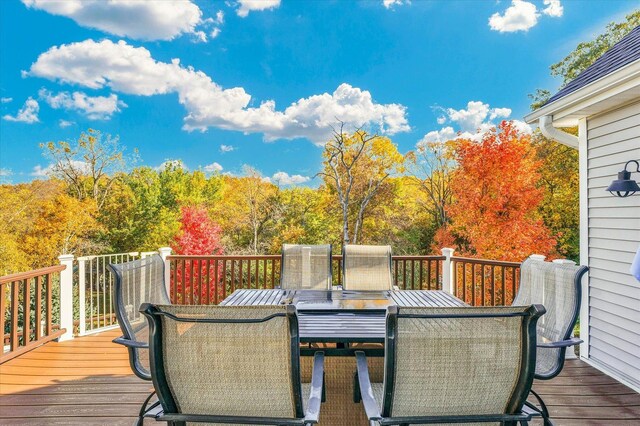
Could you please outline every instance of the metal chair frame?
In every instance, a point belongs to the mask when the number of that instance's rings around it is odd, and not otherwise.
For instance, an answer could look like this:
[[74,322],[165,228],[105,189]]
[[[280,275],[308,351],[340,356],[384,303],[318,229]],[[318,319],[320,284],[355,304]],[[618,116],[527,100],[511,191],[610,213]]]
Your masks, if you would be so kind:
[[[502,422],[506,426],[518,424],[526,425],[535,413],[524,410],[523,407],[533,382],[535,369],[536,324],[539,317],[544,314],[545,308],[541,305],[532,305],[525,311],[521,313],[491,314],[443,314],[403,315],[397,306],[390,306],[387,311],[385,344],[386,348],[385,359],[383,407],[379,407],[374,397],[368,370],[366,355],[361,351],[356,351],[356,364],[357,368],[355,380],[354,402],[362,401],[369,421],[373,424],[406,426],[414,424],[456,423],[479,422]],[[486,317],[516,317],[522,317],[524,322],[519,381],[513,391],[505,413],[473,415],[419,416],[393,417],[391,411],[394,395],[394,386],[396,347],[396,339],[398,327],[398,318],[463,318]]]
[[[123,299],[123,282],[124,278],[121,270],[126,269],[126,265],[138,262],[143,259],[133,261],[121,264],[109,264],[108,269],[115,275],[115,283],[114,287],[116,316],[123,335],[114,339],[113,342],[124,346],[128,349],[130,365],[132,370],[136,376],[144,380],[151,380],[151,374],[141,365],[137,350],[148,350],[149,345],[135,340],[135,332],[126,314],[125,303]],[[163,282],[160,292],[167,302],[171,302],[164,283],[165,274],[164,263],[160,255],[156,254],[151,256],[150,261],[159,262],[161,263]]]
[[[325,289],[330,290],[332,289],[333,276],[332,273],[332,245],[329,243],[328,258],[327,285]],[[285,277],[285,266],[284,268],[285,262],[285,244],[283,244],[281,251],[280,274],[280,288],[282,288],[283,277]],[[314,245],[299,245],[302,246],[313,247]],[[317,246],[324,246],[322,245],[315,245]]]
[[[286,313],[274,314],[260,319],[233,319],[189,318],[179,317],[163,311],[153,304],[142,304],[140,311],[149,319],[150,331],[150,358],[154,387],[158,396],[158,403],[151,406],[144,412],[144,417],[151,417],[158,421],[165,421],[174,426],[185,426],[187,422],[227,423],[238,424],[277,425],[309,425],[318,423],[321,403],[323,399],[324,381],[324,353],[319,351],[314,354],[311,390],[307,404],[306,413],[303,407],[300,373],[300,349],[297,312],[293,305],[287,305]],[[162,316],[178,322],[194,323],[258,323],[268,321],[276,317],[284,317],[288,318],[290,341],[292,378],[291,382],[295,408],[295,418],[285,418],[184,413],[179,412],[178,405],[169,386],[165,371],[164,364],[162,329]]]

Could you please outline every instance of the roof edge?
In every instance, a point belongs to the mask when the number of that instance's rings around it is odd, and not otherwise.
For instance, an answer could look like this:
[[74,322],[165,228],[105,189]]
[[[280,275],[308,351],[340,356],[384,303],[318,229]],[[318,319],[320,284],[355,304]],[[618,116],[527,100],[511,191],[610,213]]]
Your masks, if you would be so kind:
[[524,117],[524,121],[531,124],[537,121],[544,116],[554,115],[561,111],[569,109],[579,103],[584,102],[595,96],[612,89],[632,79],[640,76],[640,59],[638,59],[589,84],[532,112]]

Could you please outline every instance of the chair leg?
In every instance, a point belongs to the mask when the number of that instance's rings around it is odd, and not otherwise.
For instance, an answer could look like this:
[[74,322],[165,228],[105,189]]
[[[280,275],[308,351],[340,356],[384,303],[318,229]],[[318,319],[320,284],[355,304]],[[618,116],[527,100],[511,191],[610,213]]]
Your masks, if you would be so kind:
[[532,393],[537,400],[540,406],[540,411],[542,415],[544,423],[544,426],[554,426],[554,424],[550,418],[549,412],[547,407],[540,395],[538,394],[533,390],[529,391]]
[[321,401],[322,403],[326,402],[326,381],[325,377],[326,377],[324,370],[323,372],[323,377],[322,388]]
[[[147,406],[151,399],[155,394],[155,389],[145,400],[142,405],[139,411],[138,420],[136,423],[137,426],[142,426],[144,421],[144,414],[145,414],[147,410]],[[157,405],[158,404],[154,404],[153,406]],[[153,407],[148,407],[151,408]]]

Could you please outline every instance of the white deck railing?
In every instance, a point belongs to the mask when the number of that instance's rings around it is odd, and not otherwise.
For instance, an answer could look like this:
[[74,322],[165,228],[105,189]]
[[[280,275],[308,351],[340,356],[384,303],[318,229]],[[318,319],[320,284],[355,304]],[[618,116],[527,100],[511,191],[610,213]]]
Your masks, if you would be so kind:
[[130,252],[128,253],[121,253],[78,257],[78,288],[79,310],[79,321],[78,334],[83,335],[118,327],[115,311],[115,304],[113,298],[114,277],[107,267],[108,264],[118,264],[138,259],[156,252]]

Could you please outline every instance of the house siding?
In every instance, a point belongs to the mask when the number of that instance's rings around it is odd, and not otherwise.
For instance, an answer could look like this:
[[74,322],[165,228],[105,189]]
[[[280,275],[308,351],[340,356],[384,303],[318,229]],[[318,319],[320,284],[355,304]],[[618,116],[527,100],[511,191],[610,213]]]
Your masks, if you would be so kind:
[[[588,263],[590,268],[589,279],[589,359],[601,368],[625,379],[640,388],[640,283],[629,273],[630,266],[640,242],[640,195],[625,198],[613,197],[605,190],[628,160],[640,160],[640,101],[587,119],[587,157]],[[636,180],[640,179],[637,173],[631,176]]]

